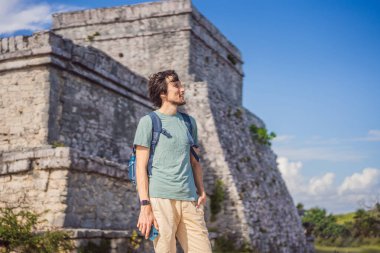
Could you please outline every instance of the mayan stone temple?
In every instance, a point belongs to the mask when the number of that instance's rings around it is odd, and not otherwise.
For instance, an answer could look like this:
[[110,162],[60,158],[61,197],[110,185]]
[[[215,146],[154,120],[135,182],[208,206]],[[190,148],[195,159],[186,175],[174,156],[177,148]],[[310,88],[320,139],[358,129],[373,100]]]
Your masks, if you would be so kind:
[[[19,205],[39,212],[48,209],[42,216],[47,220],[40,226],[41,231],[50,227],[72,231],[74,241],[78,247],[89,242],[108,241],[109,249],[104,252],[127,253],[126,246],[135,230],[140,208],[136,188],[128,179],[128,160],[137,124],[140,118],[154,109],[147,96],[147,79],[150,74],[167,69],[175,69],[185,86],[187,104],[179,109],[192,115],[197,121],[205,188],[208,196],[205,218],[212,244],[222,242],[236,248],[249,245],[253,252],[274,253],[313,252],[313,246],[306,238],[299,214],[277,167],[276,156],[268,145],[261,144],[253,138],[249,126],[266,127],[262,120],[242,106],[243,64],[241,53],[210,21],[199,12],[190,0],[165,0],[110,8],[93,9],[53,14],[52,30],[37,32],[32,35],[0,38],[0,205]],[[151,241],[143,239],[138,252],[153,252]],[[182,250],[177,242],[178,253]]]

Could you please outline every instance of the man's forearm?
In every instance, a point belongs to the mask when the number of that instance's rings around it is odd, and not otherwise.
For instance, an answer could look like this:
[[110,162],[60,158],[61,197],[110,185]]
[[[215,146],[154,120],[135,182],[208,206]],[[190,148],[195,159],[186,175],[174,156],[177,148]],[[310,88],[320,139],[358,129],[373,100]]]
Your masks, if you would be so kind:
[[202,194],[200,193],[204,192],[203,177],[203,170],[200,164],[199,163],[195,166],[193,166],[193,171],[195,182],[198,192],[198,194]]
[[139,195],[140,200],[147,199],[149,200],[149,195],[148,178],[147,171],[145,168],[141,168],[137,167],[136,170],[136,174],[137,188]]

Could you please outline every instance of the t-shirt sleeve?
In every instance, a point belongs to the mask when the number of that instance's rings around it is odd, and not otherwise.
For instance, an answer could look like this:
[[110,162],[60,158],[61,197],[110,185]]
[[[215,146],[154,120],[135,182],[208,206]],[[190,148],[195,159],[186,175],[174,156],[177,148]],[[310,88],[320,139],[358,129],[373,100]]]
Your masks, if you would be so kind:
[[151,119],[149,115],[144,115],[140,120],[137,127],[135,135],[133,144],[136,145],[140,145],[146,147],[150,147],[152,138],[152,124]]
[[196,120],[191,116],[190,117],[192,125],[192,130],[193,134],[192,132],[193,139],[195,144],[198,145],[198,133]]

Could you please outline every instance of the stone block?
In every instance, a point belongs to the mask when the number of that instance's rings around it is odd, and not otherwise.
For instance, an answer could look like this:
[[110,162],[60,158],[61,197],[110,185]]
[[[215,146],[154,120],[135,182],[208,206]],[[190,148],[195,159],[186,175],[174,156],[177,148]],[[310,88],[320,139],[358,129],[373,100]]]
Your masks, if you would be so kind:
[[9,162],[8,164],[8,168],[7,172],[10,173],[15,173],[29,170],[30,168],[30,161],[27,159],[23,159],[25,160],[18,160],[13,162]]

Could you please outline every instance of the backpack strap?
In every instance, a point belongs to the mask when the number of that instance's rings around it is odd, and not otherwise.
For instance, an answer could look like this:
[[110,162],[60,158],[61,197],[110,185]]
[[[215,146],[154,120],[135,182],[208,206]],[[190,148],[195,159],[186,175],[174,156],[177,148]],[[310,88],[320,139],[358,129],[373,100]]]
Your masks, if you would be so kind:
[[149,158],[148,163],[148,176],[152,176],[152,168],[153,158],[157,144],[159,140],[160,134],[161,133],[170,138],[172,137],[168,131],[162,127],[161,118],[160,120],[159,116],[153,111],[149,113],[149,115],[152,121],[152,138],[151,142]]
[[152,111],[152,112],[149,113],[149,115],[152,121],[152,138],[150,147],[150,151],[148,163],[148,176],[151,176],[152,174],[152,165],[154,153],[162,130],[162,126],[160,118],[157,115],[157,114]]
[[191,152],[197,161],[199,162],[200,159],[196,152],[195,153],[194,147],[196,148],[200,147],[194,143],[194,140],[192,135],[193,133],[192,129],[193,129],[189,115],[185,113],[181,112],[180,112],[183,117],[184,120],[187,127],[187,134],[190,144],[191,147],[190,148]]

